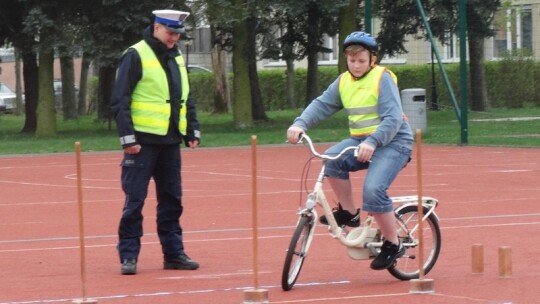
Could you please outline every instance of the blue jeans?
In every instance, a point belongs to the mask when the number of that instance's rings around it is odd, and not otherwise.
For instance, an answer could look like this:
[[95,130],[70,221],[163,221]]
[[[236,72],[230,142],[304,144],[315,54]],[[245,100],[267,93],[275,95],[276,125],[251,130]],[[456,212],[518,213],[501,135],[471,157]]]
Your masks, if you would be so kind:
[[[403,167],[409,162],[412,151],[411,146],[392,143],[376,149],[372,157],[370,162],[363,163],[358,161],[351,150],[337,160],[330,160],[326,161],[325,176],[343,179],[349,179],[349,172],[367,169],[363,187],[362,196],[363,202],[362,209],[368,212],[375,213],[384,213],[393,211],[392,201],[386,192]],[[364,138],[350,137],[331,147],[324,153],[328,155],[335,155],[346,147],[359,145]]]

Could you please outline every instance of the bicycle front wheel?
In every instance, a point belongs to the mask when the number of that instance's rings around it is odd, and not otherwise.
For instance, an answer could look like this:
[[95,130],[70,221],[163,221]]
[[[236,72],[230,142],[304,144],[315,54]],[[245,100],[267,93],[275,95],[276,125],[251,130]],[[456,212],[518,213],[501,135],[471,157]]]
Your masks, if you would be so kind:
[[282,288],[285,292],[291,290],[295,283],[298,277],[311,242],[314,230],[314,218],[312,214],[301,214],[287,251],[282,274]]
[[[418,258],[419,258],[418,233],[418,229],[411,235],[411,231],[418,223],[418,208],[415,206],[408,206],[398,211],[396,215],[399,228],[398,233],[400,240],[406,247],[406,251],[405,255],[397,260],[395,265],[387,269],[396,279],[405,280],[418,279],[420,274]],[[423,259],[422,263],[425,275],[434,267],[439,255],[441,247],[441,233],[437,217],[432,212],[423,223]],[[423,212],[428,212],[428,208],[424,207]]]

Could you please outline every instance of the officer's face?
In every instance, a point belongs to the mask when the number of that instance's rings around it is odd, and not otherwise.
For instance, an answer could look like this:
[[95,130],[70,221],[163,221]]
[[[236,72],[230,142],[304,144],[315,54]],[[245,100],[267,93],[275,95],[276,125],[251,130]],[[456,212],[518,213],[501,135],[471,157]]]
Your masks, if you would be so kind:
[[167,46],[168,50],[174,47],[179,40],[180,38],[180,34],[169,30],[168,28],[160,24],[156,23],[154,26],[154,37],[160,41]]
[[371,56],[370,52],[366,50],[361,51],[347,54],[347,62],[349,70],[353,75],[355,77],[360,77],[364,75],[371,67],[374,61],[370,61],[370,56]]

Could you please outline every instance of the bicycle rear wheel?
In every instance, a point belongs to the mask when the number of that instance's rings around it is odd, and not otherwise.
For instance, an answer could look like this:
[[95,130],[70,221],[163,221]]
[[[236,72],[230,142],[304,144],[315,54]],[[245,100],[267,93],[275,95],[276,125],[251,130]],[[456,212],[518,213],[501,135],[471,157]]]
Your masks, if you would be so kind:
[[314,230],[314,218],[312,214],[301,214],[298,221],[296,228],[287,251],[284,265],[282,273],[282,279],[281,283],[283,291],[288,291],[292,289],[298,277],[311,242]]
[[[419,249],[418,244],[418,230],[413,234],[409,233],[418,223],[418,208],[415,206],[408,206],[398,211],[396,215],[399,227],[398,234],[400,240],[404,245],[411,244],[407,246],[405,255],[397,260],[395,265],[387,269],[396,279],[405,280],[418,279],[420,274],[418,258]],[[434,266],[439,256],[441,245],[441,233],[437,217],[432,213],[423,223],[423,262],[424,274],[427,274]],[[426,214],[428,210],[425,206],[422,213]]]

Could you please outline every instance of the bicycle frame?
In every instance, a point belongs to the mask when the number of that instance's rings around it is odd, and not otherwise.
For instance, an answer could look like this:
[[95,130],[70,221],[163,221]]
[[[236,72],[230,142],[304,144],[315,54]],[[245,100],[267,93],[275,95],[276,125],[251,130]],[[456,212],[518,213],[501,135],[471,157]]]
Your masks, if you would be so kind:
[[[347,247],[369,249],[372,254],[366,257],[377,255],[376,250],[382,246],[382,241],[372,241],[379,230],[373,227],[374,219],[370,213],[361,227],[351,229],[350,231],[343,227],[338,226],[329,203],[324,192],[323,186],[325,177],[324,175],[325,163],[323,162],[312,192],[308,195],[305,205],[305,209],[301,210],[298,214],[313,214],[315,219],[317,216],[314,206],[318,205],[322,208],[328,222],[328,229],[331,236],[339,241]],[[418,206],[418,196],[399,196],[395,197],[391,197],[393,204],[398,205],[393,209],[396,213],[400,210],[408,206]],[[358,147],[348,147],[342,151],[337,155],[332,157],[318,153],[314,148],[312,141],[307,135],[303,134],[300,141],[306,140],[313,155],[322,159],[336,159],[340,157],[347,151],[354,150],[355,155],[357,155]],[[422,220],[424,221],[432,214],[439,219],[434,212],[438,202],[435,198],[424,196],[422,198],[422,205],[427,211],[423,216]],[[407,247],[412,247],[418,245],[418,240],[402,244]],[[406,233],[411,236],[418,228],[418,223]],[[405,224],[404,226],[397,229],[406,229]],[[315,229],[315,225],[310,229]],[[309,243],[312,243],[310,238]]]
[[[308,194],[303,209],[299,210],[297,223],[286,254],[282,275],[282,288],[286,291],[291,290],[299,275],[313,239],[317,220],[317,212],[315,208],[318,204],[322,208],[328,222],[328,230],[330,235],[346,247],[348,255],[353,259],[358,260],[373,258],[378,255],[382,244],[383,238],[375,222],[373,215],[369,214],[360,227],[349,229],[338,226],[325,194],[323,187],[325,177],[324,173],[326,162],[323,162],[312,191]],[[399,196],[392,198],[396,219],[398,236],[401,243],[406,247],[405,254],[386,270],[397,279],[403,280],[418,279],[420,271],[417,263],[411,263],[417,256],[419,241],[415,236],[419,226],[418,214],[422,213],[423,231],[428,232],[424,234],[424,242],[427,234],[429,247],[421,262],[425,274],[434,267],[441,249],[441,236],[438,218],[434,211],[439,201],[431,197],[422,197],[419,211],[418,196]],[[311,140],[306,134],[302,134],[299,142],[306,141],[313,155],[324,160],[330,160],[339,158],[347,151],[354,150],[355,156],[358,155],[358,147],[347,147],[335,156],[322,155],[316,151]]]

